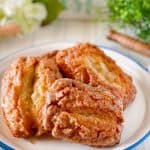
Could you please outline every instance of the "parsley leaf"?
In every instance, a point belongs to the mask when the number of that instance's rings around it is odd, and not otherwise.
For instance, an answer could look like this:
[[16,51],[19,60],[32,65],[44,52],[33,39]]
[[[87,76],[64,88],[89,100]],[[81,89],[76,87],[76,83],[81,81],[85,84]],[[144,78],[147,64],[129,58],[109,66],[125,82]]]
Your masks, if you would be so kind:
[[142,39],[147,42],[150,43],[150,0],[108,0],[108,7],[110,11],[110,18],[111,20],[121,22],[122,24],[126,24],[130,25],[134,27],[137,35]]

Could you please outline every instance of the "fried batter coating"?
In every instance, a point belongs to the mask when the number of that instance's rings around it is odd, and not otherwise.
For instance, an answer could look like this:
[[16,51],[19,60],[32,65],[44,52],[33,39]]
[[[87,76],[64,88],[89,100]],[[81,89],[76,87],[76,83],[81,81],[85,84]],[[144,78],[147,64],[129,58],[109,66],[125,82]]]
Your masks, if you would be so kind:
[[43,120],[44,125],[45,129],[51,131],[53,137],[57,138],[71,141],[84,144],[95,146],[108,146],[113,145],[119,142],[122,129],[123,115],[123,103],[115,96],[107,90],[103,88],[93,87],[90,86],[78,81],[70,79],[66,79],[62,78],[64,79],[59,79],[54,82],[49,90],[46,95],[46,103],[44,107]]
[[87,43],[82,43],[70,48],[66,49],[57,53],[56,60],[59,67],[63,73],[65,77],[67,77],[78,80],[91,85],[94,86],[103,86],[108,89],[112,91],[113,94],[117,95],[122,97],[124,104],[124,108],[126,108],[130,102],[134,99],[136,92],[136,90],[132,82],[132,78],[128,75],[124,73],[120,67],[115,63],[115,61],[110,58],[111,57],[106,56],[104,52],[94,45]]
[[1,97],[1,105],[3,114],[6,121],[13,135],[17,137],[26,137],[34,135],[41,135],[45,133],[47,133],[46,132],[42,126],[42,119],[41,115],[42,115],[41,109],[45,103],[44,93],[46,92],[51,85],[56,79],[61,78],[61,75],[56,64],[56,60],[55,56],[56,52],[54,52],[41,57],[22,57],[17,59],[4,74],[2,82]]
[[122,71],[111,58],[107,56],[100,49],[93,45],[87,43],[85,44],[79,44],[71,48],[66,49],[62,51],[49,53],[38,57],[22,57],[17,59],[4,74],[2,82],[1,95],[1,106],[4,117],[8,126],[15,137],[19,137],[40,136],[46,134],[51,135],[56,138],[93,146],[110,146],[119,143],[123,125],[123,109],[134,99],[136,91],[131,78]]

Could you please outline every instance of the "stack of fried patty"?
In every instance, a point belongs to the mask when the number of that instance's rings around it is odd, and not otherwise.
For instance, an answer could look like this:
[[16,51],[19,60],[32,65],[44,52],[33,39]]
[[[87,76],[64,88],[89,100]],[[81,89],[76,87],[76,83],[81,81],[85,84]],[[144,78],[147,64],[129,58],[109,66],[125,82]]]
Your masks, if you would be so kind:
[[129,103],[133,101],[136,93],[131,77],[123,72],[121,68],[117,66],[114,60],[104,54],[104,52],[94,45],[87,43],[81,43],[73,47],[36,57],[21,57],[14,61],[8,70],[4,74],[2,82],[1,97],[1,106],[4,117],[8,126],[15,137],[24,137],[49,135],[55,138],[62,139],[93,146],[110,146],[119,143],[123,126],[123,110],[127,107]]

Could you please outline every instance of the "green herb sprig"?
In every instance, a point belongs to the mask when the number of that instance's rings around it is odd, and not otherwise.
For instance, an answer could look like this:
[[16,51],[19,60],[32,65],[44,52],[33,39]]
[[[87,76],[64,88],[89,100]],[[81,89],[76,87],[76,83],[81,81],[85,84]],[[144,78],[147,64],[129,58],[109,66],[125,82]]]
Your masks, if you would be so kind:
[[126,24],[130,25],[134,27],[137,35],[146,42],[150,43],[150,0],[108,0],[108,6],[110,13],[110,19],[114,21],[118,21],[122,23],[122,24]]

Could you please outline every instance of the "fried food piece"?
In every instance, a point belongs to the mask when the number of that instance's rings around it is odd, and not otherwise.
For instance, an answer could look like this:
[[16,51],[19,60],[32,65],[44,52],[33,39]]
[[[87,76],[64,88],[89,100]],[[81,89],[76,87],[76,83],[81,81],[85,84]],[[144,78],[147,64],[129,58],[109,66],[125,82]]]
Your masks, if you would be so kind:
[[2,82],[1,97],[1,106],[3,114],[8,126],[10,129],[13,135],[17,137],[26,137],[34,135],[41,135],[45,133],[47,133],[46,132],[42,126],[42,108],[45,103],[44,99],[45,101],[44,95],[45,93],[51,85],[56,79],[61,78],[61,75],[56,64],[56,60],[55,56],[56,52],[54,52],[41,57],[22,57],[17,59],[4,74]]
[[115,96],[109,91],[103,88],[94,87],[75,80],[70,79],[66,79],[62,78],[64,79],[59,79],[54,82],[51,87],[49,91],[46,95],[46,105],[44,106],[43,121],[45,129],[51,131],[53,137],[57,138],[94,146],[108,146],[113,145],[119,142],[122,129],[123,115],[123,103]]
[[114,94],[122,97],[124,105],[124,108],[126,108],[130,102],[134,99],[136,92],[136,90],[132,82],[132,78],[128,75],[124,73],[120,67],[115,63],[115,61],[110,58],[111,57],[106,56],[104,52],[97,47],[91,44],[87,43],[83,44],[79,44],[73,47],[69,48],[66,49],[57,53],[56,60],[59,67],[63,73],[65,77],[67,77],[78,80],[91,85],[94,86],[103,86],[108,89]]

